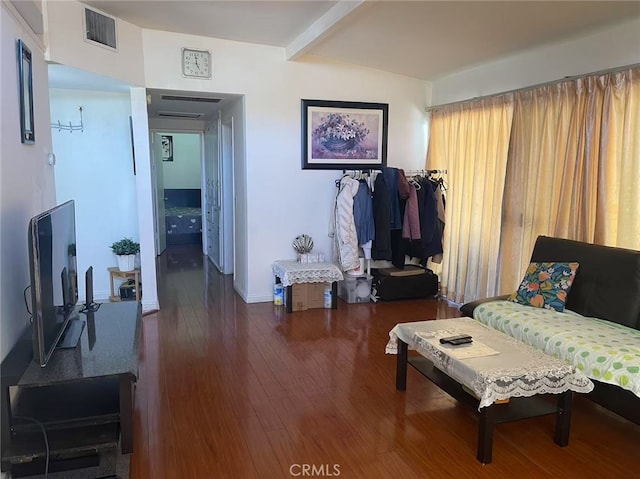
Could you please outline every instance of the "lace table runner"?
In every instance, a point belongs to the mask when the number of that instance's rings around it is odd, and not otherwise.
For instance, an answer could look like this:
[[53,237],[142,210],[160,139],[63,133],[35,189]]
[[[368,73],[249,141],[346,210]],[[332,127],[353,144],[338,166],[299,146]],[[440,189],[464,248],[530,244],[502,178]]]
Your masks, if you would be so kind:
[[279,277],[284,286],[288,286],[298,283],[309,283],[330,282],[339,281],[344,279],[342,272],[335,264],[327,262],[313,263],[302,263],[292,260],[277,260],[272,265],[273,274]]
[[[447,319],[397,324],[389,333],[390,339],[386,348],[386,354],[397,354],[397,340],[399,339],[428,359],[439,369],[473,391],[480,400],[479,408],[488,407],[496,401],[513,397],[526,397],[548,393],[559,394],[569,390],[586,394],[594,388],[593,383],[580,371],[570,364],[543,353],[506,335],[468,318]],[[433,340],[459,334],[469,334],[488,348],[500,352],[496,354],[460,359],[454,357]]]

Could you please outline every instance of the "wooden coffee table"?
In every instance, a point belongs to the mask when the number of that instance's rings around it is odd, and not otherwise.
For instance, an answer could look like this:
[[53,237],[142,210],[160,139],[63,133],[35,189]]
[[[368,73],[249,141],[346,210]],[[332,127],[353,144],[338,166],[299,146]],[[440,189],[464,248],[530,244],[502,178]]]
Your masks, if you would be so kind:
[[[398,324],[392,329],[386,353],[397,354],[396,389],[400,391],[406,390],[407,363],[411,365],[443,390],[459,401],[479,410],[479,421],[477,457],[482,464],[489,464],[492,459],[493,432],[495,424],[555,413],[556,421],[554,441],[560,446],[568,446],[574,392],[586,393],[593,389],[593,383],[580,371],[573,366],[546,354],[469,318],[447,319]],[[439,338],[458,334],[470,334],[474,341],[470,345],[454,346],[440,345]],[[556,403],[543,399],[542,394],[558,394]],[[418,351],[419,356],[408,355],[408,348]]]

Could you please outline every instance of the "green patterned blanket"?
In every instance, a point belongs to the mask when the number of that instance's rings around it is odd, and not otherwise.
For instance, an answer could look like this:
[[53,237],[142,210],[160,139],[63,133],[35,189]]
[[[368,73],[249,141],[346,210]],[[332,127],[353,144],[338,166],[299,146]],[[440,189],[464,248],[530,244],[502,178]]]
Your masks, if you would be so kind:
[[640,331],[611,322],[595,318],[588,318],[568,310],[561,313],[556,311],[522,305],[507,301],[495,301],[479,305],[474,311],[474,319],[547,353],[574,365],[592,379],[619,386],[632,392],[640,398]]

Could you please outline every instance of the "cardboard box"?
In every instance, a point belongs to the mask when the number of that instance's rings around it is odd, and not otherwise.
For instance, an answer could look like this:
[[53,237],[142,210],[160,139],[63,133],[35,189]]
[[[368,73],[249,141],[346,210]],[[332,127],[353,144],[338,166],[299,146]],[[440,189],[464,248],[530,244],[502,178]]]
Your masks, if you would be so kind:
[[324,283],[308,283],[308,294],[307,299],[308,305],[308,309],[324,308],[324,295],[326,284]]
[[[323,308],[325,307],[325,289],[330,288],[330,284],[326,283],[305,283],[301,284],[295,284],[291,285],[292,311],[303,311],[308,309]],[[287,297],[285,293],[285,301]]]
[[[292,298],[292,302],[291,311],[299,311],[308,309],[307,306],[307,284],[294,284],[290,286],[292,291],[291,298]],[[287,298],[287,295],[284,296]]]

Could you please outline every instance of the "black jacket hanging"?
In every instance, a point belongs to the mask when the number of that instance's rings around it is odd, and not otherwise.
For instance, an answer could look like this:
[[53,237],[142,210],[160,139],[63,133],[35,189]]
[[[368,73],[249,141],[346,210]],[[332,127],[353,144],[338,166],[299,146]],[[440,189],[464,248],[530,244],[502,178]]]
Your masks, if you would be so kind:
[[437,205],[432,182],[425,178],[419,180],[420,187],[417,191],[421,238],[410,242],[407,254],[412,257],[419,258],[425,260],[434,255],[442,253],[442,229],[439,223],[437,215]]
[[375,180],[373,196],[373,210],[375,225],[375,237],[372,247],[372,259],[377,260],[391,260],[392,256],[391,245],[391,205],[388,188],[385,180],[382,174],[378,174]]

